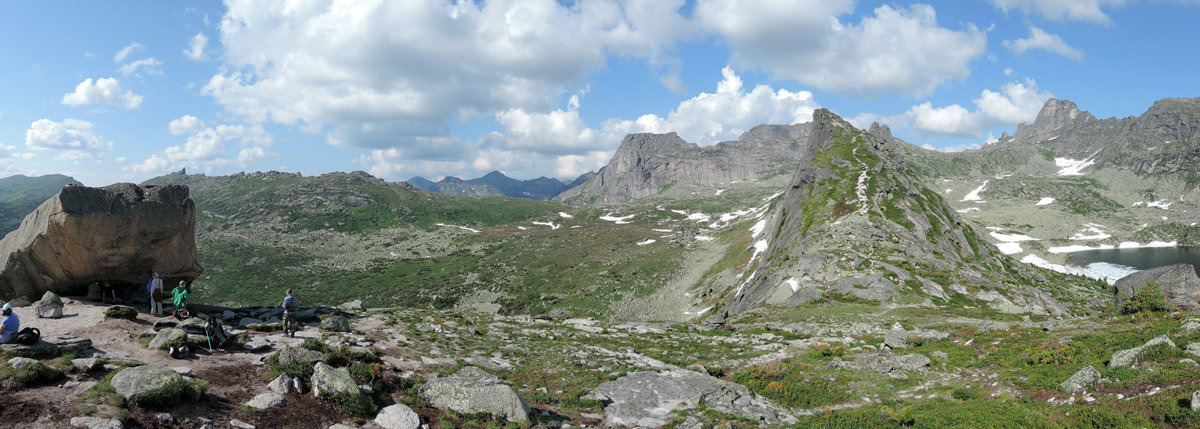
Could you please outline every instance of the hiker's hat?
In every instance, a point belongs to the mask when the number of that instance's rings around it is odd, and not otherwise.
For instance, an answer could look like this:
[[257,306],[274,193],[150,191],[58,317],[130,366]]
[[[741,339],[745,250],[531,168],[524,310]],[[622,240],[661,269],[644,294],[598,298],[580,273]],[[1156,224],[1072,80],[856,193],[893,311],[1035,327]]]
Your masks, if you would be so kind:
[[5,303],[2,309],[5,311],[11,310],[12,308],[12,307],[9,303]]

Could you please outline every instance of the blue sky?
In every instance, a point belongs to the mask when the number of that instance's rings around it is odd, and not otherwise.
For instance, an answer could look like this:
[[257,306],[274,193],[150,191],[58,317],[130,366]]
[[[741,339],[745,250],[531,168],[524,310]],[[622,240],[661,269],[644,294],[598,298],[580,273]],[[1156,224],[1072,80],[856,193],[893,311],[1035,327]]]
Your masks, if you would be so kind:
[[756,124],[808,122],[814,109],[825,107],[863,127],[877,120],[911,143],[946,150],[975,147],[1033,119],[1046,98],[1068,99],[1101,118],[1140,115],[1158,98],[1200,96],[1197,74],[1200,0],[1001,0],[910,3],[842,0],[736,1],[731,0],[259,1],[222,2],[4,2],[0,15],[0,175],[65,173],[91,186],[146,179],[181,169],[213,175],[272,170],[314,174],[361,169],[394,182],[416,176],[473,178],[496,169],[521,180],[544,176],[568,179],[605,165],[627,132],[673,132],[701,146],[732,139]]

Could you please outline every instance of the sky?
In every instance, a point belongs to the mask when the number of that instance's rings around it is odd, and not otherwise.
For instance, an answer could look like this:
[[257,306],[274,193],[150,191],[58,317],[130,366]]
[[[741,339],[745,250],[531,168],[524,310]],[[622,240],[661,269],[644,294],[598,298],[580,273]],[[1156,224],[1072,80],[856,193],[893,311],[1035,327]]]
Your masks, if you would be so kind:
[[571,179],[604,166],[629,132],[675,133],[701,147],[735,139],[754,125],[810,122],[813,110],[826,107],[862,128],[879,121],[909,143],[945,151],[976,148],[1035,119],[1042,104],[1051,97],[1073,101],[1099,118],[1141,115],[1156,99],[1199,96],[1200,0],[1014,0],[903,2],[835,0],[632,0],[178,1],[49,1],[0,3],[0,176],[66,174],[92,187],[143,180],[177,171],[215,175],[274,170],[307,174],[361,170],[393,182],[417,176],[474,178],[495,170],[518,179],[545,177]]

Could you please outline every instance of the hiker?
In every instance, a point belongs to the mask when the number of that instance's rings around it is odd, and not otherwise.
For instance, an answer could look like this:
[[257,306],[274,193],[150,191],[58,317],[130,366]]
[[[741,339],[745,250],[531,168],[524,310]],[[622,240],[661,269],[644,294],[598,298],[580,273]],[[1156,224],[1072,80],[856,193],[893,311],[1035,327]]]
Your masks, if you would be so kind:
[[14,339],[19,331],[20,325],[20,321],[17,315],[14,313],[10,304],[4,303],[2,310],[3,320],[0,324],[0,344],[13,342]]
[[163,283],[158,273],[153,273],[151,283],[149,287],[150,297],[150,313],[155,316],[162,316]]
[[112,285],[111,281],[105,281],[101,287],[102,297],[102,302],[111,299],[110,303],[117,303],[116,288]]
[[292,293],[292,289],[286,289],[286,295],[281,304],[283,311],[283,323],[285,335],[293,337],[297,327],[295,317],[295,313],[298,309],[298,300]]
[[180,281],[179,285],[172,291],[172,302],[174,307],[173,316],[181,320],[187,318],[189,315],[186,307],[189,294],[186,288],[186,281]]

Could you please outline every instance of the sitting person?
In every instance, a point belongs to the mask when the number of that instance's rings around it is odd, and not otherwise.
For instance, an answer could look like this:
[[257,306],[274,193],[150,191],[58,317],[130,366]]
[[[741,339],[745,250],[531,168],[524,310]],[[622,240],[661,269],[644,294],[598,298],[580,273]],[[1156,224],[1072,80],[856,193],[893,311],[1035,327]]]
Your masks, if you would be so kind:
[[2,313],[4,317],[3,321],[0,324],[0,343],[8,343],[12,342],[19,332],[20,326],[20,321],[17,315],[14,313],[11,305],[7,303],[3,305]]

